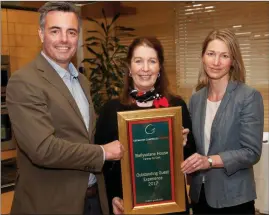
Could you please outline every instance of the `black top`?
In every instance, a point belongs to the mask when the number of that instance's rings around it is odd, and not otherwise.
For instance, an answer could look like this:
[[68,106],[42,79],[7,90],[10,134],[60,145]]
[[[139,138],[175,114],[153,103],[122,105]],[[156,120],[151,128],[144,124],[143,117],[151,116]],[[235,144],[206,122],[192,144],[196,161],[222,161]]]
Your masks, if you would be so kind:
[[[96,126],[95,143],[100,145],[108,143],[118,139],[117,112],[123,111],[127,111],[143,109],[149,109],[155,107],[139,107],[135,105],[130,106],[122,105],[118,99],[114,99],[106,103],[101,110]],[[122,193],[121,170],[120,161],[106,161],[103,168],[107,192],[108,201],[110,210],[112,213],[112,200],[114,197],[118,197],[122,198]],[[171,96],[169,100],[169,107],[182,106],[182,123],[184,128],[188,128],[192,131],[191,125],[191,121],[188,109],[185,102],[179,97]],[[188,140],[186,145],[184,148],[184,160],[192,154],[196,152],[194,139],[191,131],[188,135]],[[182,133],[182,128],[178,128],[179,132]]]

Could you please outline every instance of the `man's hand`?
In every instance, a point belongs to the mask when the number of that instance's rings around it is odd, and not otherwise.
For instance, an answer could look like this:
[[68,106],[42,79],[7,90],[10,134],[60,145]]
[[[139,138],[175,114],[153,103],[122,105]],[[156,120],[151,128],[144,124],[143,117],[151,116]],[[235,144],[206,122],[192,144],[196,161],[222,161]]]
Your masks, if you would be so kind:
[[105,160],[120,160],[123,156],[124,149],[122,144],[117,140],[114,141],[104,145],[103,146],[105,153]]
[[118,197],[114,197],[112,201],[113,211],[114,214],[116,215],[120,215],[124,213],[123,202],[123,200],[122,199]]

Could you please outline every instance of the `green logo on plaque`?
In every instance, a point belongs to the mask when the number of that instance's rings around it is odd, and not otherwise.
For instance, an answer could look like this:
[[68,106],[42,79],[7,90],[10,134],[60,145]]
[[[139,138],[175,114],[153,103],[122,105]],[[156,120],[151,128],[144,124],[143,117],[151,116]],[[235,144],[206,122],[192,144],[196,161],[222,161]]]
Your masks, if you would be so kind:
[[136,124],[132,124],[131,128],[132,130],[133,151],[134,165],[134,173],[135,191],[136,195],[135,198],[137,204],[149,203],[161,201],[167,201],[172,200],[171,181],[170,158],[169,131],[169,121],[160,121],[158,122],[142,123]]

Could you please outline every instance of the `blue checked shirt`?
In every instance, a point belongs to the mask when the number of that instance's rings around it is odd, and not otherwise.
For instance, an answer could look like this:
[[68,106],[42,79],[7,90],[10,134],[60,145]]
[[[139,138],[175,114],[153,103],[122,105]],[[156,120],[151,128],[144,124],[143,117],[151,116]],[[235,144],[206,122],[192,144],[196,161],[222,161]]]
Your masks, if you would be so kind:
[[[72,63],[69,63],[68,69],[69,71],[66,70],[61,67],[56,63],[48,57],[46,56],[44,52],[41,52],[41,53],[49,63],[55,70],[61,78],[68,88],[74,99],[75,100],[78,107],[83,118],[84,123],[88,131],[89,127],[90,118],[89,113],[89,103],[86,97],[77,77],[78,77],[78,72]],[[90,173],[89,179],[88,186],[90,186],[96,183],[96,178],[94,174]],[[104,151],[103,147],[101,147],[103,149],[103,153]]]

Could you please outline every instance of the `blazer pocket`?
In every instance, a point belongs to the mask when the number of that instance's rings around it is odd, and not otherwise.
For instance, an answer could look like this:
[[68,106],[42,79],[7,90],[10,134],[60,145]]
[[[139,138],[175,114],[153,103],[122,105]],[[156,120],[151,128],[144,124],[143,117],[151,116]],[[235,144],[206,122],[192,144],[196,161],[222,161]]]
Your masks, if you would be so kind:
[[241,179],[237,179],[239,180],[228,181],[230,180],[227,181],[226,188],[226,193],[228,198],[236,198],[242,196],[242,193],[245,193],[246,190],[244,190],[249,188],[245,187],[245,180]]

